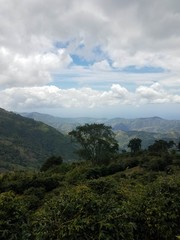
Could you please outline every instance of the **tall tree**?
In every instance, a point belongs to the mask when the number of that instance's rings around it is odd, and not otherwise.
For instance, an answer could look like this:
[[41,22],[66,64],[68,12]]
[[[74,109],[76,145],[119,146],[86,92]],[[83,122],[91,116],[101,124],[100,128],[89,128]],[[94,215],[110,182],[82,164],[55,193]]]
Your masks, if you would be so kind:
[[96,164],[106,163],[113,158],[117,154],[118,150],[118,144],[115,138],[115,135],[112,130],[110,126],[106,126],[103,124],[99,124],[93,123],[95,124],[86,124],[83,126],[79,126],[74,130],[69,133],[81,146],[81,148],[76,152],[78,153],[80,157],[84,158],[84,159],[92,161],[92,163],[98,163]]
[[139,138],[134,138],[130,140],[128,144],[128,146],[131,150],[132,153],[138,153],[136,152],[140,151],[141,147],[141,142],[143,141]]

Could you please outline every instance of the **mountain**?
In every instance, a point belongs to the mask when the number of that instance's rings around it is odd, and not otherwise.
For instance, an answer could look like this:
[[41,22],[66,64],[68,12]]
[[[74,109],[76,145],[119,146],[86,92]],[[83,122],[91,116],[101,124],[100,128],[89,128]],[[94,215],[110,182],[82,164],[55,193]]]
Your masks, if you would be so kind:
[[22,116],[34,119],[35,120],[43,122],[57,129],[62,132],[67,133],[77,126],[80,125],[87,123],[104,123],[107,125],[113,126],[112,127],[114,131],[119,131],[119,130],[127,132],[130,131],[140,131],[158,133],[180,132],[180,120],[169,120],[163,119],[159,117],[139,118],[135,119],[113,118],[114,119],[98,118],[90,118],[86,117],[74,118],[66,118],[56,117],[51,115],[38,113],[36,112],[32,112],[34,113],[20,113]]
[[55,128],[61,132],[65,134],[66,134],[75,128],[76,128],[76,126],[82,125],[86,123],[103,123],[107,121],[107,119],[103,118],[102,119],[94,118],[83,117],[77,118],[66,118],[56,117],[51,115],[38,113],[37,112],[33,112],[31,113],[20,113],[22,116],[33,119],[37,121],[40,121],[46,124]]
[[120,118],[111,119],[106,122],[106,124],[112,126],[112,129],[115,131],[118,142],[121,149],[127,149],[127,145],[130,139],[134,138],[138,138],[142,139],[142,148],[144,149],[148,147],[149,145],[153,144],[155,140],[162,139],[168,141],[173,141],[178,144],[180,137],[180,121],[178,120],[167,120],[157,117],[152,117],[150,118],[126,119]]
[[130,119],[117,118],[111,119],[106,122],[107,124],[111,125],[114,130],[122,130],[127,129],[124,131],[141,131],[159,133],[180,132],[180,120],[167,120],[157,117],[152,117],[148,118],[144,118]]
[[87,123],[103,123],[111,126],[113,130],[116,134],[116,137],[118,141],[120,149],[127,149],[127,145],[130,139],[137,137],[142,138],[142,147],[146,149],[149,145],[153,144],[156,139],[163,139],[168,141],[172,140],[178,142],[180,138],[180,120],[169,120],[163,119],[159,117],[141,118],[133,119],[115,118],[111,119],[101,118],[65,118],[57,117],[45,114],[37,113],[21,113],[23,116],[31,118],[35,120],[41,121],[49,125],[66,134],[74,128],[79,125]]
[[20,168],[25,167],[30,167],[35,168],[40,167],[45,160],[50,156],[55,155],[60,155],[66,161],[71,160],[75,157],[73,153],[75,148],[72,144],[69,137],[65,136],[61,133],[55,129],[41,122],[38,122],[32,119],[26,118],[18,114],[11,112],[6,111],[0,108],[0,169],[11,169],[15,166]]

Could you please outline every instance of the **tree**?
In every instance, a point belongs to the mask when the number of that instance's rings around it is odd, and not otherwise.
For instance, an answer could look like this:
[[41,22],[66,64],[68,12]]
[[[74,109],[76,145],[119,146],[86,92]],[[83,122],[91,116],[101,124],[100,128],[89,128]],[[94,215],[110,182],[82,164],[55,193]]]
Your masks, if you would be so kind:
[[95,124],[85,124],[84,126],[80,126],[76,127],[76,129],[70,132],[69,135],[76,139],[76,140],[81,146],[81,148],[76,152],[80,155],[79,156],[96,164],[106,163],[116,155],[118,150],[118,144],[115,138],[115,135],[112,130],[110,126],[106,126],[103,124],[99,124],[93,123]]
[[131,150],[132,153],[136,153],[136,152],[140,151],[141,147],[141,142],[143,141],[139,138],[134,138],[130,140],[128,144],[128,146]]

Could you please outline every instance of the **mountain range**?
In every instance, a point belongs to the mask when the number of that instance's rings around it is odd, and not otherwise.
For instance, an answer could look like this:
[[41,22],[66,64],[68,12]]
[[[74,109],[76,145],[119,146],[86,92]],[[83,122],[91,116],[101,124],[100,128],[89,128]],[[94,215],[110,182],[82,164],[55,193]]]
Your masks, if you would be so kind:
[[34,120],[43,122],[55,128],[61,132],[66,134],[77,126],[82,125],[86,123],[103,123],[112,127],[113,131],[116,133],[116,137],[119,143],[120,149],[127,149],[127,145],[130,139],[133,138],[138,137],[142,139],[142,147],[146,149],[149,145],[153,144],[156,139],[172,140],[177,143],[180,138],[180,120],[169,120],[163,119],[159,117],[141,118],[132,119],[116,118],[111,119],[101,118],[90,118],[86,117],[78,118],[66,118],[56,117],[51,115],[34,112],[32,113],[21,113],[23,116],[34,119]]

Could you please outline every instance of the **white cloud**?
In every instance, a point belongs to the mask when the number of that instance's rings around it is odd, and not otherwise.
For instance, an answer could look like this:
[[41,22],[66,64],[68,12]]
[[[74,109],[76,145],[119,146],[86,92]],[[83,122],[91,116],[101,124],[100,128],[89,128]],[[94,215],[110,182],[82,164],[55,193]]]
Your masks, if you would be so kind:
[[104,60],[97,62],[93,64],[92,69],[95,70],[105,71],[112,70],[107,60]]
[[63,68],[68,66],[72,62],[71,58],[64,49],[59,49],[56,53],[50,52],[42,54],[38,53],[26,56],[21,54],[15,53],[3,47],[0,50],[0,80],[1,87],[4,86],[24,86],[43,85],[48,83],[52,81],[51,73],[58,71]]
[[166,92],[157,82],[149,87],[141,86],[136,89],[136,92],[130,92],[125,88],[117,84],[113,84],[108,91],[100,91],[94,90],[90,88],[83,88],[77,89],[73,88],[66,90],[58,88],[54,86],[33,87],[19,88],[10,88],[0,91],[0,100],[3,104],[1,106],[7,109],[14,109],[19,110],[41,108],[77,108],[81,107],[90,108],[96,108],[102,106],[110,106],[123,105],[127,104],[130,105],[134,105],[154,103],[180,103],[180,97],[177,95],[171,95]]
[[15,1],[7,0],[1,3],[1,17],[0,26],[1,34],[0,43],[1,45],[19,52],[29,52],[30,54],[34,51],[45,51],[51,47],[55,41],[68,41],[74,43],[69,45],[69,51],[76,52],[81,41],[85,46],[85,51],[81,49],[84,57],[88,58],[93,48],[98,45],[107,53],[118,66],[123,66],[122,61],[130,60],[130,63],[141,64],[153,64],[152,60],[158,60],[159,56],[165,57],[168,56],[173,57],[178,57],[180,50],[179,46],[180,34],[179,28],[180,12],[180,5],[179,0],[158,0],[160,1],[153,0],[149,3],[146,1],[126,1],[126,4],[123,0],[107,2],[100,0],[94,0],[90,1],[86,0],[73,0],[65,1],[51,0],[37,1],[33,0],[23,1],[16,1],[20,3],[18,5]]
[[[180,0],[153,0],[149,1],[139,0],[114,0],[110,1],[98,0],[45,0],[41,1],[35,0],[20,1],[5,0],[1,1],[0,16],[0,95],[6,97],[1,101],[4,106],[10,107],[35,106],[39,107],[43,106],[66,107],[79,106],[83,103],[90,107],[101,105],[128,104],[132,102],[136,104],[147,103],[179,103],[180,65],[180,30],[179,26],[180,18]],[[134,66],[141,69],[145,66],[164,69],[166,71],[159,73],[127,73],[120,71],[127,66]],[[72,88],[69,82],[69,89],[63,90],[49,85],[65,83],[70,79],[79,86],[86,87],[81,89]],[[86,61],[91,62],[90,66],[81,66],[81,62],[73,61],[73,53]],[[160,82],[160,89],[155,88],[155,85],[149,86],[155,81]],[[54,83],[53,74],[59,77]],[[102,90],[94,90],[97,86]],[[133,93],[132,88],[138,88]],[[58,42],[61,49],[57,49]],[[111,84],[111,88],[107,89]],[[51,94],[52,88],[54,92]]]
[[155,83],[149,87],[143,86],[141,86],[136,89],[136,93],[139,98],[140,103],[141,102],[148,103],[180,103],[180,96],[178,95],[172,95],[168,93],[168,92],[161,88],[160,84],[156,83]]

